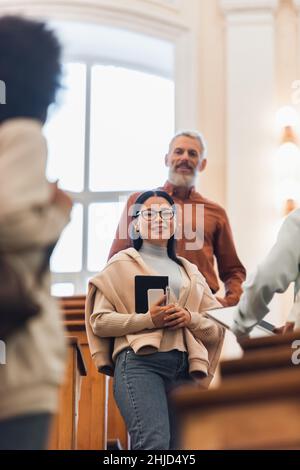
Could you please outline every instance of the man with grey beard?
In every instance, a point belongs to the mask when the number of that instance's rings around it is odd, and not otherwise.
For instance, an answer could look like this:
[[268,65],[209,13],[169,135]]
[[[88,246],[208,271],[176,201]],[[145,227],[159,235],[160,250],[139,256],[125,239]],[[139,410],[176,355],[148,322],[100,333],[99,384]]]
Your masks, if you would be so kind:
[[[200,272],[204,275],[211,290],[214,294],[220,289],[214,266],[214,259],[216,259],[220,279],[223,281],[225,289],[225,297],[217,299],[225,306],[231,306],[238,303],[242,290],[241,285],[245,279],[246,272],[237,255],[229,222],[225,210],[217,204],[205,198],[196,191],[195,187],[197,174],[205,170],[207,163],[205,143],[201,134],[196,131],[181,131],[174,136],[169,145],[169,150],[165,157],[165,165],[169,168],[168,179],[164,186],[157,188],[168,192],[175,202],[177,211],[177,228],[176,233],[177,245],[176,254],[184,257],[197,266]],[[109,255],[109,259],[118,252],[131,246],[130,228],[132,221],[132,208],[139,194],[136,192],[130,196],[124,209]]]

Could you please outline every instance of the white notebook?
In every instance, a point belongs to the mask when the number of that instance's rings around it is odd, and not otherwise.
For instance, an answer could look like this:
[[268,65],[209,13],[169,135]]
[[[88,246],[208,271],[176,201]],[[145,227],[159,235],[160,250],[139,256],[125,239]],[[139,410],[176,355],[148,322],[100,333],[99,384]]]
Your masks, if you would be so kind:
[[[236,310],[236,306],[231,307],[222,307],[215,309],[207,310],[207,314],[228,329],[232,330],[234,323],[234,315]],[[271,331],[275,328],[273,327],[275,326],[270,323],[263,320],[253,328],[249,336],[253,338],[255,337],[270,336],[275,334]]]

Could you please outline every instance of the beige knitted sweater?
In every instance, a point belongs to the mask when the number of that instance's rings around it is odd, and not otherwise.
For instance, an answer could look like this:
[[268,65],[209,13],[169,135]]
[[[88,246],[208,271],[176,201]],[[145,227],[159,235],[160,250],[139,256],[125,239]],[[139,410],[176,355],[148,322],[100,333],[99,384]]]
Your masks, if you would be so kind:
[[189,372],[195,378],[199,379],[203,387],[207,387],[212,379],[219,359],[224,337],[224,330],[221,326],[205,315],[206,310],[221,306],[211,292],[204,278],[195,266],[184,258],[180,258],[183,264],[182,272],[183,276],[183,281],[178,301],[179,305],[187,309],[191,314],[192,319],[189,327],[174,331],[155,328],[150,313],[140,314],[135,313],[134,279],[136,275],[153,275],[157,274],[147,266],[138,252],[133,248],[129,248],[116,254],[99,274],[90,280],[86,304],[86,326],[90,349],[95,363],[99,371],[113,376],[114,364],[117,354],[130,345],[136,354],[144,354],[175,349],[186,350],[188,354],[189,366]]

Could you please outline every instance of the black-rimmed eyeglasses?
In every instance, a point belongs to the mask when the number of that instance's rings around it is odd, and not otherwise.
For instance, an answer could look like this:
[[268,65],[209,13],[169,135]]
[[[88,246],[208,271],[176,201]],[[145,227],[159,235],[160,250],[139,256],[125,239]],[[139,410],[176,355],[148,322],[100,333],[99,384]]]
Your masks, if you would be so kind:
[[171,209],[154,210],[152,209],[146,209],[141,211],[137,212],[137,216],[141,215],[145,221],[151,221],[155,220],[158,214],[160,215],[161,219],[166,220],[172,220],[175,214],[173,210]]

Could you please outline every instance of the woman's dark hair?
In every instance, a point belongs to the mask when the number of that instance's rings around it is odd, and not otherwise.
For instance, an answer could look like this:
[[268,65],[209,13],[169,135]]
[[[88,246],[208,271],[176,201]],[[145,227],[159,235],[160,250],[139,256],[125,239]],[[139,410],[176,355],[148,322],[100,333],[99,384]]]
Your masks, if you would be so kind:
[[0,20],[0,79],[5,88],[5,104],[0,104],[0,123],[10,118],[23,117],[35,118],[45,123],[48,106],[55,101],[56,93],[60,85],[61,75],[61,47],[54,33],[48,29],[45,23],[14,16],[2,16]]
[[[172,207],[174,213],[176,213],[176,209],[174,201],[170,195],[167,192],[158,190],[151,190],[143,193],[138,196],[135,202],[133,209],[133,216],[132,214],[133,219],[137,218],[140,210],[145,201],[152,197],[160,197],[165,199]],[[182,266],[181,260],[177,257],[176,252],[176,240],[173,234],[168,241],[167,246],[167,251],[169,258],[176,262],[178,264]],[[143,240],[140,236],[136,237],[137,236],[132,236],[132,240],[133,246],[138,252],[143,245]]]

